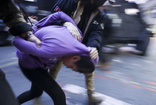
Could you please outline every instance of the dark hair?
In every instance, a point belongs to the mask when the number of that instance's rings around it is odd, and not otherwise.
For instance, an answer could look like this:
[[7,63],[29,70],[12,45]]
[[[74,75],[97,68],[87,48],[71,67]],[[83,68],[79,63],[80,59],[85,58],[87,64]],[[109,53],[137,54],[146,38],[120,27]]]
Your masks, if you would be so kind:
[[94,71],[95,70],[95,66],[91,60],[90,57],[84,56],[80,56],[81,58],[79,61],[75,62],[76,66],[77,66],[78,72],[83,73],[90,73]]
[[97,9],[98,9],[98,7],[103,5],[105,1],[106,3],[106,0],[93,0],[93,3],[91,3],[91,0],[81,0],[81,4],[80,5],[84,6],[84,14],[86,11],[86,14],[90,13]]

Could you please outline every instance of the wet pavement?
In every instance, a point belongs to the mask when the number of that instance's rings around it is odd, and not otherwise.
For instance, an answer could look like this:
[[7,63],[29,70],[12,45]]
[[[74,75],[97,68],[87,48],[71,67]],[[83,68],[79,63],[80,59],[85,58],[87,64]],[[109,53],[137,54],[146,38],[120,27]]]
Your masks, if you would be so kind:
[[[99,105],[156,105],[156,99],[155,101],[156,93],[156,38],[152,38],[148,49],[147,56],[140,56],[128,53],[120,53],[115,55],[111,55],[111,64],[108,69],[102,69],[96,68],[94,78],[94,83],[95,87],[96,95],[103,99],[103,102]],[[31,84],[30,83],[24,76],[19,69],[18,64],[18,60],[15,54],[15,50],[16,50],[14,46],[1,46],[0,49],[0,68],[6,73],[6,77],[12,88],[16,96],[29,89]],[[70,69],[68,69],[64,66],[63,66],[56,80],[63,89],[66,94],[67,100],[68,105],[86,105],[88,104],[87,99],[85,82],[84,81],[84,77],[82,74],[75,72]],[[49,96],[45,93],[41,96],[42,97],[30,101],[23,104],[21,105],[52,105],[52,101]]]

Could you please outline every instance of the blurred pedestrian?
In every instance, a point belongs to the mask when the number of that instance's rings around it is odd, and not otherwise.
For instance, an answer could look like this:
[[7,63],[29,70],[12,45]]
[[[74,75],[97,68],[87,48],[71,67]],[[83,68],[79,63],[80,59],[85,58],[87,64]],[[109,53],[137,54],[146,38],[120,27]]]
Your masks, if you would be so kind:
[[[113,31],[112,38],[113,36],[115,40],[116,38],[116,42],[118,42],[126,44],[126,46],[122,47],[119,48],[119,51],[124,52],[128,52],[139,55],[145,56],[147,51],[150,40],[150,32],[148,31],[147,30],[148,25],[143,21],[142,16],[142,12],[139,7],[137,3],[133,2],[124,1],[122,0],[118,0],[117,3],[117,4],[121,5],[118,7],[113,9],[114,11],[120,18],[122,20],[119,27],[117,28],[113,27]],[[130,44],[133,44],[133,46],[130,46]],[[135,23],[135,28],[134,26]],[[133,8],[133,12],[132,10]],[[126,25],[126,29],[125,27]],[[135,47],[134,45],[135,43]]]
[[[19,60],[19,64],[21,69],[24,74],[32,83],[31,89],[30,90],[25,92],[18,96],[18,99],[20,103],[21,104],[32,99],[40,96],[43,92],[44,90],[53,100],[55,105],[66,105],[66,101],[64,92],[54,79],[49,75],[48,70],[50,68],[54,66],[56,62],[60,59],[62,59],[63,63],[68,67],[66,68],[71,68],[75,71],[82,73],[89,73],[94,71],[95,65],[97,61],[97,57],[98,55],[96,49],[91,48],[86,46],[80,42],[76,40],[66,28],[61,26],[51,25],[56,19],[60,19],[61,20],[70,22],[76,26],[73,21],[69,16],[62,12],[59,12],[52,14],[36,23],[32,28],[33,28],[33,32],[37,38],[39,38],[42,42],[42,44],[40,48],[39,48],[32,42],[27,41],[17,36],[14,38],[13,43],[17,48],[17,55]],[[92,59],[90,57],[91,55]]]
[[142,4],[141,8],[143,12],[144,11],[148,11],[154,9],[156,6],[156,1],[154,0],[147,0],[146,3]]

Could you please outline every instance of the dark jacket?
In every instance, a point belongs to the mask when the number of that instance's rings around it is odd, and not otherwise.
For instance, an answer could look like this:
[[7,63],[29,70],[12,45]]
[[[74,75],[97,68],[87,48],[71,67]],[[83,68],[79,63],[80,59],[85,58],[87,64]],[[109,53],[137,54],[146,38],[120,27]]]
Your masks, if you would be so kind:
[[78,1],[79,0],[58,0],[56,4],[52,7],[51,12],[52,13],[56,12],[61,11],[65,12],[66,14],[72,17],[73,14],[76,9]]
[[[106,19],[106,16],[104,12],[97,10],[96,10],[92,12],[90,18],[89,17],[88,22],[83,23],[86,27],[83,33],[83,38],[84,36],[82,43],[83,43],[88,46],[92,47],[96,47],[98,50],[98,52],[101,48],[102,39],[103,35],[104,24]],[[78,7],[77,8],[78,4],[78,1],[76,0],[59,0],[56,4],[52,9],[52,13],[55,12],[59,11],[63,11],[68,14],[68,15],[72,17],[74,13]],[[80,26],[79,28],[81,29]]]
[[83,33],[83,39],[82,43],[83,43],[88,46],[92,47],[96,47],[98,50],[99,52],[100,50],[102,45],[103,35],[104,37],[103,32],[104,28],[104,24],[106,20],[106,16],[105,13],[97,10],[97,12],[93,12],[91,17],[93,16],[94,17],[89,19],[89,20],[86,27],[85,31]]

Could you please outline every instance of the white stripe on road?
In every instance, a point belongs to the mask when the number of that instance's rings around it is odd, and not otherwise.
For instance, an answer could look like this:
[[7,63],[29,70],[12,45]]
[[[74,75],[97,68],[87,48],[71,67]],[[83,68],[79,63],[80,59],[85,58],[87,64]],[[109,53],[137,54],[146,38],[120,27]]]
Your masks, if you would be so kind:
[[3,65],[0,65],[0,68],[2,68],[10,66],[16,64],[18,64],[18,61],[13,61],[15,62],[11,62]]
[[[94,96],[96,96],[102,99],[103,100],[101,104],[99,105],[133,105],[122,101],[109,96],[105,95],[101,93],[95,92]],[[81,94],[85,95],[86,93],[86,89],[82,87],[76,85],[70,84],[68,84],[64,86],[63,89],[63,90],[76,94]]]

